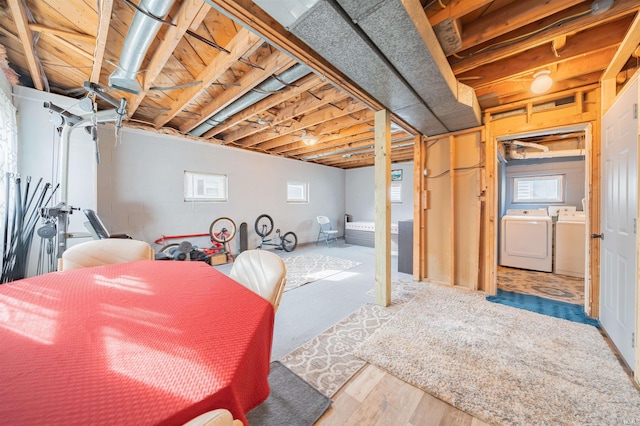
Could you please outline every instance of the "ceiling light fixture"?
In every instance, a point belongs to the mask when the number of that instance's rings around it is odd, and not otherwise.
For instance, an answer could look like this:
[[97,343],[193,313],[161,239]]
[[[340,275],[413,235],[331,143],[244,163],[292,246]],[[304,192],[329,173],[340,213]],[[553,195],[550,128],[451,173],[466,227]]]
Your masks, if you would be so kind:
[[308,134],[307,135],[306,129],[302,131],[301,139],[304,144],[308,146],[314,145],[317,141],[319,139],[315,136]]
[[544,93],[550,89],[553,84],[553,81],[549,74],[552,73],[548,70],[543,70],[535,73],[533,77],[535,77],[531,85],[531,91],[536,94],[540,94]]

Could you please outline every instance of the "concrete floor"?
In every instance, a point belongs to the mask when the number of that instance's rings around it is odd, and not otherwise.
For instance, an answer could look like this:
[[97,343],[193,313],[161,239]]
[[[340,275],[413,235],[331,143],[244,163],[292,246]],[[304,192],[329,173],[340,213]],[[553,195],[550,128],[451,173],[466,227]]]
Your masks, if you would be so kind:
[[[345,244],[342,239],[337,246],[329,247],[323,244],[309,244],[300,246],[292,253],[275,252],[283,257],[299,255],[305,253],[316,253],[361,262],[359,266],[302,286],[284,293],[275,320],[274,340],[272,350],[272,360],[278,360],[304,343],[308,341],[367,303],[373,303],[374,298],[366,293],[374,287],[374,267],[375,257],[373,248]],[[397,256],[392,256],[392,279],[397,278],[411,280],[412,275],[397,272]],[[216,266],[217,269],[226,274],[230,271],[232,264]]]

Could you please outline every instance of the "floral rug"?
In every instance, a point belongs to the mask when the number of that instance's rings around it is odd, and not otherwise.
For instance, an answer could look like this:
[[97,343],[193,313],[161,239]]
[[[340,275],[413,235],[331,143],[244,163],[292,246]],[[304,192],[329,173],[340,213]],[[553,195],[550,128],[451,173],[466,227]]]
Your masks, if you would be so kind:
[[403,305],[426,285],[421,283],[399,280],[392,283],[392,304],[386,308],[371,304],[365,305],[316,337],[282,358],[280,362],[328,397],[332,397],[348,380],[367,363],[354,355],[355,348],[364,341],[402,309]]

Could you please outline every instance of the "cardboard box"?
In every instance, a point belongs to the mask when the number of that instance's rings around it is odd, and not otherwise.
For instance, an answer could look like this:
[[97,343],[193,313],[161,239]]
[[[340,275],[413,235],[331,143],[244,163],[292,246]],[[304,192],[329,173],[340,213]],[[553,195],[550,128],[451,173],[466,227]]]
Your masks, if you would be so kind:
[[218,265],[225,264],[228,262],[227,255],[226,253],[219,253],[211,256],[210,257],[210,264],[213,265]]

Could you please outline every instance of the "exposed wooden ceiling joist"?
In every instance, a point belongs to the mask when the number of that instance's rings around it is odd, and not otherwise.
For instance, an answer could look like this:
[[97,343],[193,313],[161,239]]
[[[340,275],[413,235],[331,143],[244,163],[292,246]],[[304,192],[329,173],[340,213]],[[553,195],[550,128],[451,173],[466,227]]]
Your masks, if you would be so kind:
[[189,87],[185,90],[177,101],[173,104],[165,117],[158,117],[154,122],[155,127],[161,127],[170,120],[199,94],[201,90],[205,89],[219,78],[227,71],[230,66],[249,51],[264,43],[262,39],[250,31],[243,28],[237,34],[225,48],[231,53],[227,54],[223,52],[217,55],[215,60],[208,64],[195,80],[202,82],[197,85]]
[[[635,12],[640,8],[637,0],[617,0],[610,9],[598,15],[591,15],[590,2],[584,2],[555,15],[530,24],[523,28],[524,32],[515,32],[506,39],[497,41],[505,44],[501,46],[493,45],[491,41],[481,53],[472,52],[460,59],[452,59],[452,69],[456,75],[460,74],[485,64],[497,61],[552,41],[557,37],[593,27],[617,19]],[[536,35],[527,37],[527,32]]]
[[31,78],[36,89],[43,91],[45,86],[43,77],[41,73],[41,69],[36,57],[33,35],[29,28],[29,24],[26,12],[20,0],[7,0],[9,6],[14,20],[27,62]]
[[492,39],[511,32],[528,24],[533,21],[537,21],[559,12],[575,5],[580,4],[584,0],[548,0],[538,4],[533,8],[526,2],[518,1],[487,15],[481,19],[468,24],[463,29],[462,50],[468,49],[481,43],[488,39]]
[[95,40],[95,46],[93,66],[90,77],[90,81],[98,85],[99,81],[109,32],[113,5],[113,0],[102,0],[98,2],[99,8],[98,14],[99,20]]
[[[130,121],[188,137],[190,131],[213,116],[218,116],[193,133],[205,132],[200,140],[336,167],[349,168],[372,165],[373,158],[367,151],[372,140],[373,112],[384,107],[275,21],[250,0],[186,0],[174,4],[168,18],[174,25],[161,27],[144,58],[140,72],[142,91],[136,95],[109,89],[115,97],[126,97]],[[639,68],[627,59],[632,42],[625,42],[624,53],[614,53],[627,33],[627,41],[640,31],[631,21],[640,7],[639,0],[615,0],[611,8],[595,16],[590,9],[594,0],[547,0],[543,2],[512,0],[400,0],[414,20],[424,22],[424,12],[431,25],[452,25],[461,50],[447,57],[456,78],[475,89],[482,108],[507,104],[511,106],[533,99],[530,87],[534,71],[549,69],[554,80],[550,97],[568,89],[581,90],[597,82],[605,69],[624,63],[625,75]],[[106,87],[108,75],[116,69],[126,36],[137,11],[126,2],[74,0],[11,0],[12,5],[26,4],[25,29],[19,30],[8,2],[0,3],[0,42],[5,45],[11,66],[24,76],[32,74],[30,60],[39,58],[52,91],[78,97],[85,95],[81,85],[87,78]],[[297,62],[309,67],[314,72],[274,92],[264,92],[256,103],[244,102],[239,112],[236,101]],[[392,152],[392,161],[412,160],[411,147],[401,142]],[[394,127],[394,138],[414,138],[415,131],[393,115],[392,120],[409,133]],[[23,34],[40,33],[35,51],[23,43]],[[302,131],[319,138],[314,145],[305,145],[301,140]],[[34,84],[29,79],[23,77],[23,84]],[[213,45],[229,50],[230,54],[221,51]],[[225,109],[234,104],[233,112]]]
[[161,43],[155,50],[147,67],[148,69],[144,75],[141,92],[129,100],[128,114],[132,116],[140,104],[146,96],[149,90],[171,56],[187,30],[193,26],[198,27],[210,9],[209,5],[205,4],[200,0],[189,0],[182,2],[176,15],[172,21],[173,25],[168,28]]

